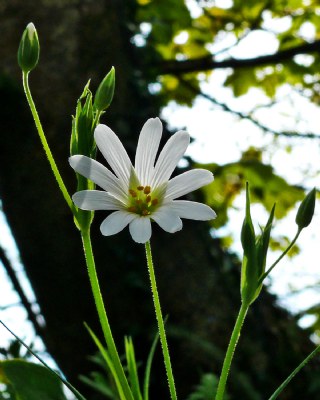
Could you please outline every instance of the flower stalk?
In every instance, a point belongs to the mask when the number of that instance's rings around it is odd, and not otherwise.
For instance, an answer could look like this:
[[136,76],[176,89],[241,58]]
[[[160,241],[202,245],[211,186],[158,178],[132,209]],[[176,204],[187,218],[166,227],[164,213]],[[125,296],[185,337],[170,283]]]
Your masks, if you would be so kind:
[[150,241],[146,241],[145,245],[147,262],[150,279],[155,311],[157,320],[160,339],[164,360],[164,361],[168,382],[170,392],[171,400],[177,400],[177,396],[175,386],[173,374],[170,358],[167,340],[165,331],[164,322],[161,310],[160,302],[157,287],[152,258],[152,255]]
[[26,97],[34,120],[40,140],[50,165],[53,173],[64,198],[73,214],[76,218],[77,212],[76,207],[75,207],[64,183],[61,176],[52,154],[45,136],[39,116],[34,102],[31,93],[29,86],[28,78],[29,72],[23,72],[23,85]]
[[241,329],[243,325],[249,306],[248,304],[242,303],[236,322],[234,327],[228,347],[225,357],[220,377],[219,381],[216,395],[215,400],[222,400],[224,396],[226,384],[228,377],[235,350],[240,336]]
[[101,326],[112,360],[116,374],[120,382],[124,395],[127,400],[133,400],[133,396],[123,369],[118,353],[111,330],[102,296],[96,271],[94,258],[91,244],[90,231],[89,229],[81,231],[81,234],[88,272],[93,295]]

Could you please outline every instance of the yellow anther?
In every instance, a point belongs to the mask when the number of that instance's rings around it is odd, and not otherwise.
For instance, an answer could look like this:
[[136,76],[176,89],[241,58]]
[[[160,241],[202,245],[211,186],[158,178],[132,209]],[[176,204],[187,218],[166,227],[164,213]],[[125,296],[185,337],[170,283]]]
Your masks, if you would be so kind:
[[158,199],[153,199],[151,202],[151,203],[153,206],[158,204]]
[[146,201],[148,204],[151,200],[151,195],[147,195],[146,200]]
[[130,193],[132,197],[137,197],[137,194],[134,190],[130,189],[129,188],[129,193]]
[[137,190],[142,191],[144,188],[144,186],[139,186],[138,185]]
[[149,194],[151,191],[151,187],[149,186],[145,186],[144,191],[145,194]]

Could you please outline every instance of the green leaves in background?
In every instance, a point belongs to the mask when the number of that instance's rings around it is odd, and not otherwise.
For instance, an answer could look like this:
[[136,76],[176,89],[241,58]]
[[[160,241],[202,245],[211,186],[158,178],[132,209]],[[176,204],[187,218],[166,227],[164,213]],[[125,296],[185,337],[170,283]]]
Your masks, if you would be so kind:
[[[208,373],[202,376],[199,384],[195,389],[195,391],[186,399],[189,400],[212,400],[214,397],[216,393],[218,383],[218,379],[214,374]],[[225,400],[229,400],[229,396],[225,395]]]
[[244,189],[246,181],[250,182],[251,203],[257,202],[263,205],[269,213],[276,201],[277,205],[275,212],[275,218],[281,219],[294,207],[296,203],[304,198],[304,193],[303,189],[289,185],[286,181],[275,173],[271,165],[263,164],[261,160],[261,152],[257,149],[251,148],[243,154],[241,159],[237,162],[222,165],[212,164],[202,165],[201,167],[210,170],[215,175],[215,180],[209,185],[203,188],[203,192],[205,197],[205,203],[212,207],[217,213],[218,217],[212,224],[217,228],[223,226],[228,222],[228,209],[232,206],[235,199]]
[[24,360],[15,359],[13,360],[0,361],[0,382],[6,385],[8,385],[14,394],[13,400],[67,400],[62,389],[62,384],[58,377],[53,375],[48,369],[40,365],[24,361]]

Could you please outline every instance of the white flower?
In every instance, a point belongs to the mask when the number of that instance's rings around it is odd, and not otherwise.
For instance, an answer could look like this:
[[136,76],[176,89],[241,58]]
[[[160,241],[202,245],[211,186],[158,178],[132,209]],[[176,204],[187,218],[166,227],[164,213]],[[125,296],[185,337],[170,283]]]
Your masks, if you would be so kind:
[[214,176],[208,170],[200,169],[191,170],[169,180],[178,162],[186,151],[190,138],[188,132],[178,131],[168,140],[155,162],[162,133],[162,125],[160,119],[156,118],[147,120],[141,131],[138,142],[134,168],[125,149],[117,136],[109,127],[99,124],[95,130],[94,135],[97,146],[107,161],[113,172],[98,162],[83,155],[75,155],[69,159],[71,167],[77,172],[98,185],[104,191],[94,190],[84,190],[76,193],[72,196],[74,203],[82,210],[106,210],[113,211],[102,223],[100,228],[103,235],[107,236],[115,234],[121,231],[129,224],[129,228],[132,238],[139,243],[146,243],[151,238],[151,221],[155,221],[161,228],[168,232],[173,233],[182,229],[182,218],[198,220],[209,220],[216,217],[215,212],[206,205],[195,202],[175,199],[212,182]]

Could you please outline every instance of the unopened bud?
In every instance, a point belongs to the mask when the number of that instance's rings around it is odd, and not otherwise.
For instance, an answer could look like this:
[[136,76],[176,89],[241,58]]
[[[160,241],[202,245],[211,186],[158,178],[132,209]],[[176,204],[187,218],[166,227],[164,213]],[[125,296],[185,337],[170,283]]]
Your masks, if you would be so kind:
[[257,287],[258,275],[259,271],[258,270],[256,248],[255,239],[256,241],[254,228],[252,222],[250,211],[250,200],[248,182],[246,185],[246,213],[242,228],[241,235],[241,241],[243,249],[243,259],[241,271],[241,294],[242,302],[249,305],[254,299],[255,294]]
[[36,67],[39,59],[40,47],[37,32],[35,27],[33,23],[29,23],[24,31],[19,45],[18,54],[18,63],[21,68],[23,72],[27,73]]
[[111,69],[100,84],[97,90],[94,101],[94,107],[99,111],[103,111],[109,107],[112,101],[114,93],[115,85],[115,70],[113,66]]
[[316,190],[314,187],[308,194],[305,198],[300,205],[296,216],[296,220],[295,220],[297,225],[300,230],[308,226],[310,223],[312,219],[314,212],[315,206]]

